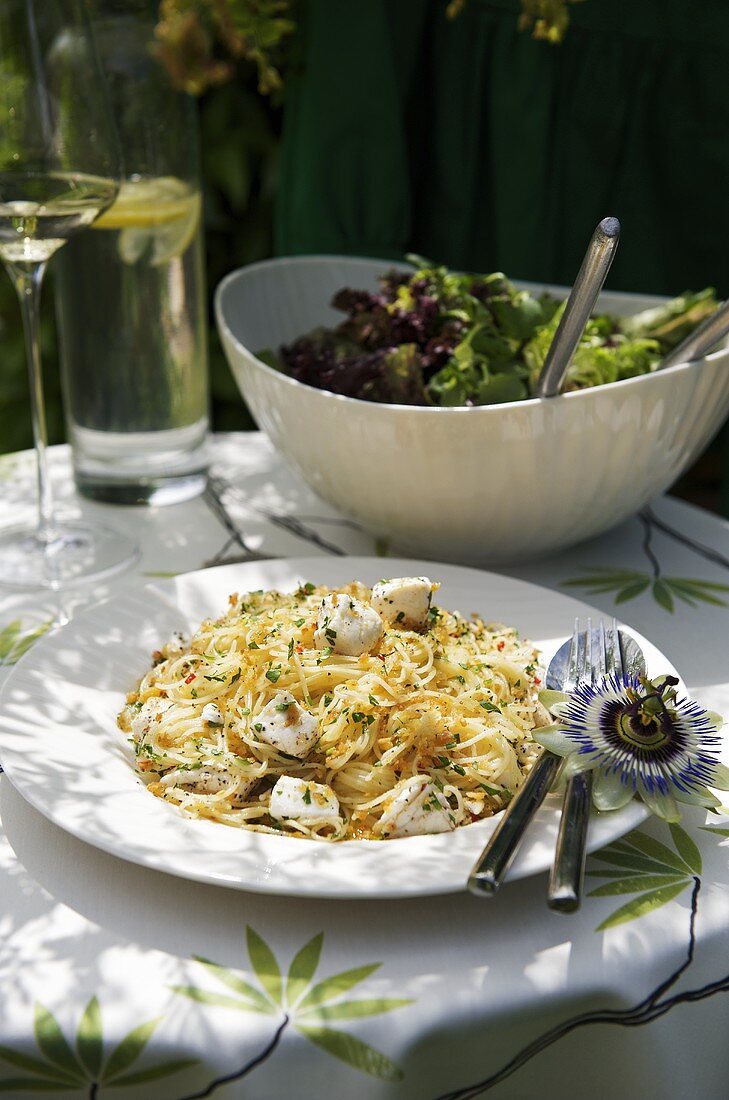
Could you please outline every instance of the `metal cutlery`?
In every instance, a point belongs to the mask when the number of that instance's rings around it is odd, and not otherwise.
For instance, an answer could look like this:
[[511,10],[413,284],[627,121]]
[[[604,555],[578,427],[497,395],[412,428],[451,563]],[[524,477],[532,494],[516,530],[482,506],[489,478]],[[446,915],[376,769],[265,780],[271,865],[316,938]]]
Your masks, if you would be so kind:
[[[490,896],[496,893],[530,824],[549,791],[561,765],[562,759],[545,749],[539,755],[523,784],[505,810],[502,818],[469,875],[468,890],[479,896]],[[585,654],[588,650],[586,636],[582,635],[577,621],[573,635],[558,650],[551,660],[547,671],[546,687],[555,690],[572,690],[585,669]],[[614,621],[610,645],[614,651],[616,638],[623,668],[628,671],[644,671],[645,667],[642,651],[633,638],[618,629]],[[560,828],[565,830],[564,852],[571,860],[569,867],[574,866],[574,844],[566,841],[576,841],[578,854],[584,851],[584,836],[589,815],[589,797],[575,826],[562,819]],[[602,623],[598,629],[596,639],[588,620],[590,635],[590,669],[592,652],[597,651]],[[579,812],[580,801],[575,790],[574,800]],[[563,911],[570,911],[563,905],[557,905]],[[575,811],[570,805],[570,820]]]
[[[579,908],[582,892],[586,854],[586,842],[592,794],[593,772],[587,771],[571,776],[566,785],[554,860],[548,886],[547,899],[550,908],[563,912],[572,912]],[[607,632],[601,619],[597,630],[592,630],[592,620],[588,618],[585,633],[580,631],[579,619],[575,623],[563,688],[564,692],[571,692],[580,684],[588,681],[592,683],[608,674],[614,673],[622,678],[624,671],[621,638],[615,618]]]
[[[543,748],[523,783],[505,810],[501,819],[471,871],[467,884],[470,892],[480,896],[490,896],[496,893],[530,824],[549,791],[562,763],[561,758]],[[569,639],[551,659],[545,680],[548,689],[562,690],[569,663],[570,643]]]
[[559,394],[567,371],[611,266],[619,240],[621,227],[617,218],[607,217],[602,220],[595,229],[566,305],[533,392],[536,397],[551,397]]
[[656,369],[660,370],[678,363],[686,362],[700,358],[710,352],[720,340],[729,335],[729,299],[722,305],[675,348],[665,356]]

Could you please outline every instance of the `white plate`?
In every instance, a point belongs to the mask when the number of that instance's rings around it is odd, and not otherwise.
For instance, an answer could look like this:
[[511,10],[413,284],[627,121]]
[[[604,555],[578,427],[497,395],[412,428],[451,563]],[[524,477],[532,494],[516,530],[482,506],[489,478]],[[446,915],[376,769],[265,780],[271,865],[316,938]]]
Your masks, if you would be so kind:
[[[174,807],[150,795],[133,770],[133,753],[115,721],[126,694],[148,668],[151,652],[178,630],[191,631],[206,617],[223,613],[230,592],[270,588],[293,590],[302,580],[337,586],[357,578],[370,585],[383,575],[429,575],[443,584],[437,600],[443,606],[513,625],[539,647],[546,663],[570,631],[576,615],[600,614],[564,594],[500,575],[420,561],[322,557],[235,565],[191,573],[114,598],[80,615],[60,631],[38,642],[8,677],[0,702],[0,759],[12,783],[31,804],[53,822],[80,839],[129,861],[187,878],[257,892],[318,897],[400,897],[454,892],[463,889],[470,868],[497,823],[498,816],[445,834],[380,841],[350,841],[332,844],[233,829],[214,822],[187,819]],[[559,818],[559,801],[551,796],[540,810],[508,876],[514,879],[546,870],[551,863]],[[589,837],[590,851],[606,845],[639,824],[648,815],[642,804],[633,801],[623,810],[593,816]],[[649,673],[676,671],[647,639],[635,634],[644,650]]]

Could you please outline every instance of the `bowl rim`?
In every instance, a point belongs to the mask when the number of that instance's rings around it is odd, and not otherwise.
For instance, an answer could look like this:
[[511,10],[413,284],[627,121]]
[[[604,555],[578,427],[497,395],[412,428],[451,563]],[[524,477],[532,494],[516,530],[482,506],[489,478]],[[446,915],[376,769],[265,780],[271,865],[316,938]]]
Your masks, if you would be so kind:
[[[448,413],[472,415],[478,413],[495,415],[500,410],[524,410],[525,414],[547,403],[556,408],[568,401],[592,398],[605,391],[610,392],[639,384],[658,376],[669,378],[704,366],[713,365],[713,361],[729,354],[729,346],[722,347],[698,359],[678,363],[661,370],[545,398],[530,397],[521,400],[474,406],[445,406],[413,405],[390,402],[375,402],[337,393],[305,383],[265,363],[239,339],[229,326],[223,314],[222,299],[228,288],[240,279],[259,270],[273,268],[283,264],[322,264],[334,261],[392,264],[402,263],[412,267],[408,261],[389,260],[373,257],[318,253],[292,256],[273,257],[236,268],[223,277],[217,286],[214,295],[214,309],[217,326],[222,333],[262,371],[275,380],[339,402],[377,410],[442,415]],[[668,301],[668,297],[627,291],[606,291],[627,298],[652,298],[658,301]],[[513,281],[518,284],[558,289],[554,284]]]

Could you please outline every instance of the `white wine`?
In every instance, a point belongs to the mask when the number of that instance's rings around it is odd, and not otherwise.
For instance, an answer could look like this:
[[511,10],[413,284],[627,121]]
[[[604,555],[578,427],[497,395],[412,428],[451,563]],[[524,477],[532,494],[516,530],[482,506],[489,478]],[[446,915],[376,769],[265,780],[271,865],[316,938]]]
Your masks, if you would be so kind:
[[0,258],[10,263],[37,263],[45,261],[74,234],[90,225],[101,211],[105,210],[114,200],[118,187],[114,180],[80,173],[52,172],[45,175],[19,172],[0,172]]

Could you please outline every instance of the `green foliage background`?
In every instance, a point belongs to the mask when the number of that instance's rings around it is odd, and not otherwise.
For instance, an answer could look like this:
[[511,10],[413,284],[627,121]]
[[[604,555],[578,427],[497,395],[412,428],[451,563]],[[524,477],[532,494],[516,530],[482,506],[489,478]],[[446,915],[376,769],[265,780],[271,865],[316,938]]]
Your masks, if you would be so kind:
[[[197,104],[200,114],[208,288],[209,298],[221,277],[234,268],[272,254],[273,199],[280,128],[280,108],[258,93],[256,72],[252,69],[232,83],[208,91]],[[32,446],[26,361],[18,301],[4,269],[0,277],[0,452],[9,452]],[[61,442],[65,437],[62,411],[54,312],[53,265],[51,261],[43,290],[42,309],[42,345],[50,442]],[[210,354],[213,424],[218,431],[252,428],[252,422],[240,398],[219,343],[210,314]]]

